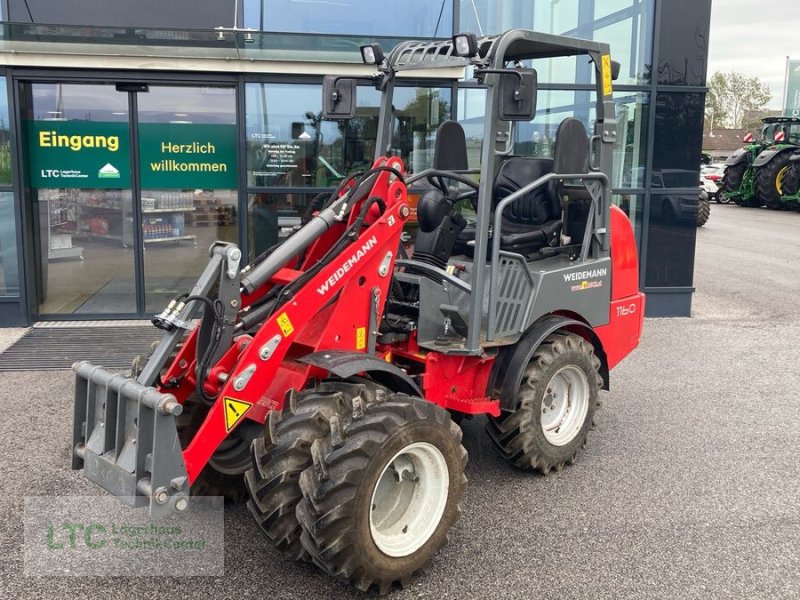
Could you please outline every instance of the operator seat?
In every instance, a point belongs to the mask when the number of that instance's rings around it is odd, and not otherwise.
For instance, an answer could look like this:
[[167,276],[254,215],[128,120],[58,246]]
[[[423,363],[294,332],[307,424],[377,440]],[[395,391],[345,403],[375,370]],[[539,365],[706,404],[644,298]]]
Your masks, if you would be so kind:
[[[529,192],[511,203],[503,212],[500,249],[525,255],[530,255],[546,247],[558,246],[564,223],[562,219],[562,200],[566,206],[573,202],[584,203],[590,196],[584,185],[559,181],[546,184]],[[588,138],[583,122],[574,118],[567,118],[559,125],[554,146],[553,159],[544,158],[510,157],[502,163],[495,178],[493,186],[492,209],[493,213],[504,198],[535,180],[550,173],[576,174],[588,172]],[[459,236],[456,251],[469,256],[474,254],[475,226],[469,226]]]
[[[433,183],[437,186],[425,192],[417,203],[417,219],[419,226],[414,245],[413,259],[444,269],[452,253],[457,237],[466,225],[466,221],[460,213],[454,210],[455,197],[458,192],[450,189],[444,177],[433,177]],[[456,121],[444,121],[438,128],[435,142],[432,169],[444,171],[463,171],[468,169],[466,138],[462,126]]]

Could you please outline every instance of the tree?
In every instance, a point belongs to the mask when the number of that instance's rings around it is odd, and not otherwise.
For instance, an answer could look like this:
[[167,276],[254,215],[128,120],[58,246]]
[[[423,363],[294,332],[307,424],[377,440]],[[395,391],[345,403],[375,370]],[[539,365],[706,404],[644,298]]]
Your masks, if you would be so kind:
[[708,83],[709,90],[707,95],[705,113],[707,121],[713,121],[712,126],[720,127],[741,128],[746,111],[763,110],[772,98],[771,92],[768,84],[763,83],[759,77],[748,77],[742,73],[734,72],[725,73],[715,72]]

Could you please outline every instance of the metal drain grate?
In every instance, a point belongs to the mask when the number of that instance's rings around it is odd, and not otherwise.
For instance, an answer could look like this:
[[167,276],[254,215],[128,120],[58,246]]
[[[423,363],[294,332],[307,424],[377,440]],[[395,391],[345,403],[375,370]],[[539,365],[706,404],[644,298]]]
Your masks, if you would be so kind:
[[112,369],[127,369],[136,355],[148,353],[152,343],[160,338],[161,332],[153,327],[131,326],[115,326],[111,327],[34,327],[15,343],[0,354],[0,371],[25,371],[69,369],[75,361],[85,360]]

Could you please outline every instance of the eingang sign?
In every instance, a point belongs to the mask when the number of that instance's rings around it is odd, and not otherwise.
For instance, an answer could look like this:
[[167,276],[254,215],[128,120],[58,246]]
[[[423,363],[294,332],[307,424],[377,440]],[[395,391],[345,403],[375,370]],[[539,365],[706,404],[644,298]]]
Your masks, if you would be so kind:
[[61,121],[29,121],[27,125],[30,183],[33,188],[130,188],[130,145],[128,124],[123,122]]

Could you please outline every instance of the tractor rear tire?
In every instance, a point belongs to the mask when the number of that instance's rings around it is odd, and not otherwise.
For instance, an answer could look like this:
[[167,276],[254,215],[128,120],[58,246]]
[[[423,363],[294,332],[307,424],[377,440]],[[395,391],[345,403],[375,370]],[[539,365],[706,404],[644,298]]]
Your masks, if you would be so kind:
[[381,394],[373,403],[358,396],[350,397],[349,410],[330,421],[330,433],[312,444],[313,465],[301,473],[300,482],[303,498],[297,508],[297,516],[303,528],[302,543],[316,564],[329,574],[349,582],[362,591],[376,590],[384,594],[397,585],[404,586],[417,571],[424,569],[438,550],[447,542],[448,531],[460,514],[459,504],[466,484],[464,472],[468,454],[461,444],[461,431],[444,409],[420,399],[400,394]]
[[521,385],[514,410],[489,419],[487,431],[497,450],[509,463],[522,470],[536,470],[546,475],[552,470],[560,471],[566,465],[574,464],[585,445],[598,403],[598,393],[601,386],[600,363],[592,345],[583,338],[573,333],[556,332],[552,334],[537,348],[523,374]]
[[796,161],[790,163],[789,168],[783,180],[783,196],[796,196],[800,190],[800,162]]
[[697,219],[696,224],[698,228],[702,227],[708,222],[710,215],[711,208],[710,207],[710,201],[706,198],[700,197],[698,201],[698,208]]
[[723,180],[723,190],[729,194],[734,194],[738,192],[742,185],[745,173],[747,169],[748,165],[744,163],[739,163],[739,164],[726,167]]
[[784,208],[782,200],[783,190],[783,182],[789,170],[789,162],[790,154],[787,152],[775,156],[771,161],[764,166],[758,169],[756,175],[756,192],[758,197],[769,209],[776,210],[780,210]]
[[301,528],[295,515],[296,505],[302,497],[299,486],[299,475],[312,464],[310,445],[330,431],[329,420],[339,412],[342,399],[342,384],[322,383],[316,388],[297,393],[293,391],[288,395],[282,411],[271,411],[264,435],[253,442],[252,451],[253,467],[245,474],[245,482],[250,498],[247,505],[259,528],[273,546],[295,559],[306,561],[310,560],[300,541]]
[[[192,496],[209,496],[224,497],[226,502],[237,504],[245,500],[246,492],[242,473],[228,472],[216,468],[213,456],[189,489]],[[176,419],[176,426],[181,447],[185,449],[203,423],[208,412],[197,398],[196,394],[192,394],[183,404],[183,411]],[[220,448],[223,452],[228,451],[240,456],[241,452],[231,446],[244,442],[233,436],[222,443],[229,444],[227,448],[221,444]]]

